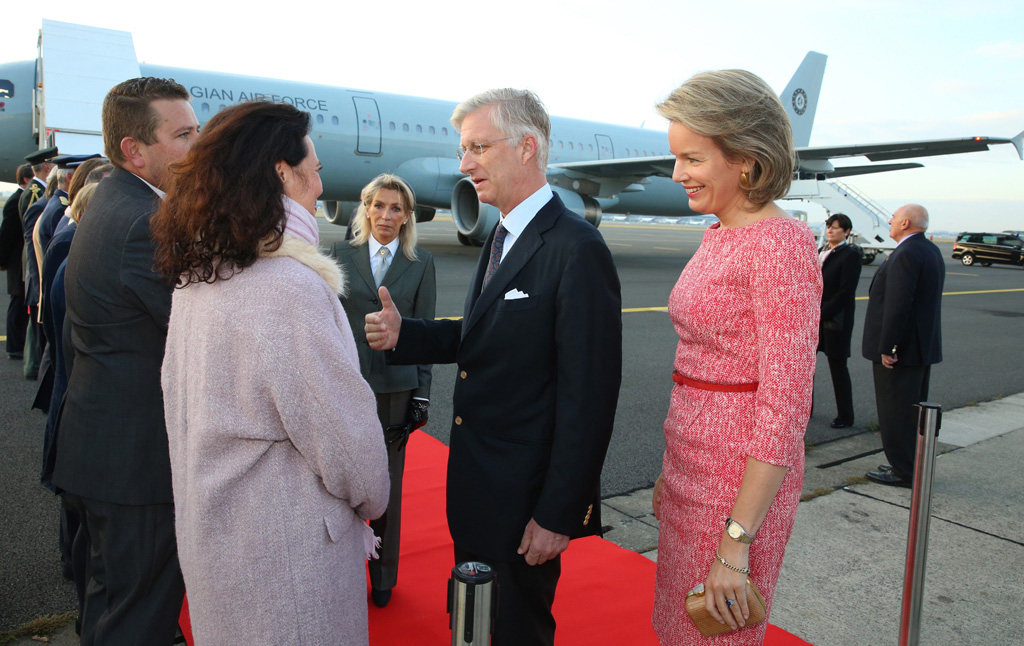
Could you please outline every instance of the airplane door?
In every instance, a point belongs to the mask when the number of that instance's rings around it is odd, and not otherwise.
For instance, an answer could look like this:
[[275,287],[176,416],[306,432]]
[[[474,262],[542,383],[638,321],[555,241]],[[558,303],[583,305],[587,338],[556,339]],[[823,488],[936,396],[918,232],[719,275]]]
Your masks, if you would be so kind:
[[357,120],[357,154],[381,155],[381,132],[379,112],[376,102],[373,98],[363,97],[353,97]]
[[599,155],[599,159],[610,159],[614,158],[614,152],[612,142],[609,136],[605,135],[595,135],[597,147]]

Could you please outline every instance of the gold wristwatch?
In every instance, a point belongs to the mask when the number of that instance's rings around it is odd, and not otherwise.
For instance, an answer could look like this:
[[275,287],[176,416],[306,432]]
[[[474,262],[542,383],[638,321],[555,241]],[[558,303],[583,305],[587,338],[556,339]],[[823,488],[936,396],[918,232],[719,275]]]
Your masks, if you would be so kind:
[[733,539],[744,544],[751,544],[754,538],[754,536],[749,535],[744,528],[730,517],[726,521],[726,533]]

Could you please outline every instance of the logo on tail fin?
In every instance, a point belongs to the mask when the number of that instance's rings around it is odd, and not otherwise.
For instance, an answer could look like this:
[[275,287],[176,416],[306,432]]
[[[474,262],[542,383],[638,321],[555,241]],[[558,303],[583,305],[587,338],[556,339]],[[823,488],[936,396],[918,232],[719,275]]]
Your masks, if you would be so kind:
[[803,115],[807,107],[807,96],[804,90],[798,87],[793,93],[792,98],[792,105],[794,110],[797,115]]

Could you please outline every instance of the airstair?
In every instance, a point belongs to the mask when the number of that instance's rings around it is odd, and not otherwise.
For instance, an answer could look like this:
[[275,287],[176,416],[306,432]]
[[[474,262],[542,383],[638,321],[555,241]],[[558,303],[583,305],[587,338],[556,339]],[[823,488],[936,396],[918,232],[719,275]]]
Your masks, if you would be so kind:
[[820,204],[830,213],[844,213],[852,220],[854,241],[864,252],[864,263],[869,264],[879,252],[890,251],[895,248],[895,242],[888,237],[890,214],[878,203],[852,187],[834,179],[828,180],[794,180],[785,199],[796,199]]

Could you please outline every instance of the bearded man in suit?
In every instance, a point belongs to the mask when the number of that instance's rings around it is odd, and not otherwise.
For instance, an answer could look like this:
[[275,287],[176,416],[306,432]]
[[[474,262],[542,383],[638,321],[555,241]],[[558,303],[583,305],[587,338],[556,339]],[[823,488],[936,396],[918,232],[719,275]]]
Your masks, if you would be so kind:
[[553,644],[555,624],[551,609],[560,572],[560,556],[572,538],[600,533],[600,476],[613,425],[621,377],[621,303],[619,279],[609,250],[595,228],[567,208],[545,181],[551,120],[533,92],[499,88],[475,96],[457,106],[451,120],[461,137],[460,169],[472,181],[480,201],[498,209],[502,217],[485,244],[470,288],[462,321],[402,319],[385,288],[379,289],[383,311],[366,316],[367,340],[377,350],[390,350],[388,362],[406,364],[457,363],[447,483],[447,514],[457,562],[482,561],[494,566],[501,591],[493,638],[494,646]]

